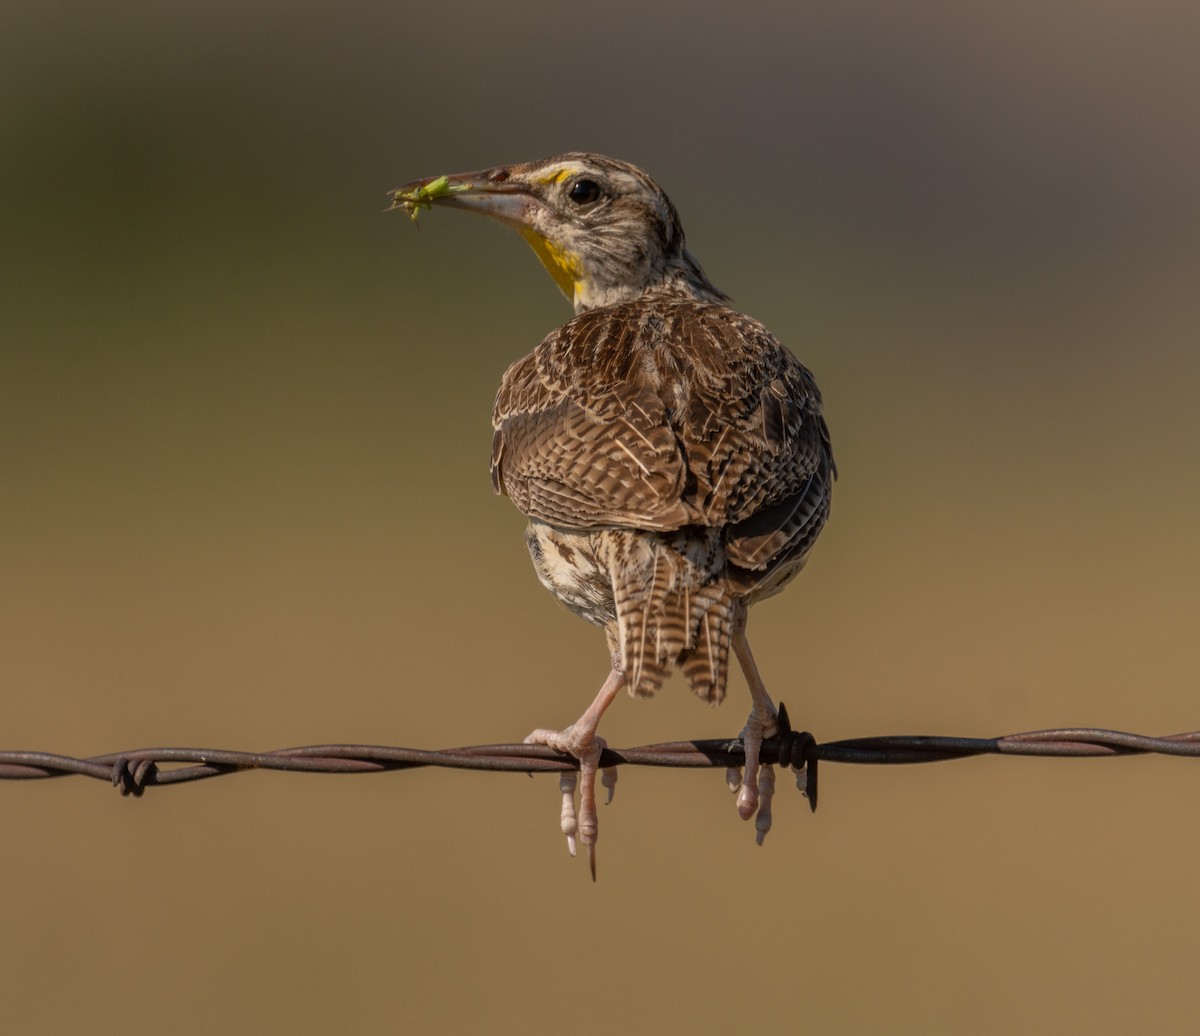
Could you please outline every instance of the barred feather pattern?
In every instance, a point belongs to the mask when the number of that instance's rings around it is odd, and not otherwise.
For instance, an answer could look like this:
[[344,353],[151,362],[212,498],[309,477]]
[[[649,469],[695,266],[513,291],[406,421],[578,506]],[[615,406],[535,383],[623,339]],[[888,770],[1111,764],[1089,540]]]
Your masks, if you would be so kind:
[[493,483],[531,519],[527,539],[539,579],[570,609],[605,629],[633,694],[651,695],[675,667],[681,668],[697,695],[716,702],[724,695],[730,643],[737,609],[778,591],[799,571],[826,519],[835,470],[818,390],[810,373],[759,322],[667,281],[628,302],[587,310],[551,334],[505,374],[494,409]]
[[610,648],[627,678],[631,694],[652,696],[676,666],[682,669],[694,692],[706,701],[719,702],[725,693],[735,600],[720,578],[726,561],[718,530],[690,530],[669,534],[614,529],[594,531],[565,530],[532,520],[526,538],[539,580],[570,610],[607,631]]

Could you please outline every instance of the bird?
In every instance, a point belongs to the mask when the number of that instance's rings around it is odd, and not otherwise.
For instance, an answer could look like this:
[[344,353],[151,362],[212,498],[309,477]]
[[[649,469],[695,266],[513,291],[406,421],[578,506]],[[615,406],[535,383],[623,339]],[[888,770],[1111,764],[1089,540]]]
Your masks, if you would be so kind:
[[[390,192],[391,206],[412,216],[436,206],[484,214],[516,230],[529,243],[576,313],[504,373],[494,405],[491,474],[494,491],[507,496],[528,519],[526,541],[537,577],[568,609],[606,632],[610,673],[580,719],[564,729],[536,729],[525,740],[574,756],[580,766],[563,777],[560,825],[572,856],[584,844],[595,880],[598,827],[595,786],[605,740],[597,733],[600,719],[623,688],[634,697],[649,697],[678,669],[701,700],[717,704],[725,697],[731,652],[751,691],[751,712],[742,732],[745,766],[727,775],[741,818],[755,818],[759,845],[771,826],[772,767],[759,764],[762,743],[779,731],[779,716],[759,673],[746,634],[748,608],[782,590],[802,568],[827,519],[836,470],[819,390],[810,371],[758,321],[735,310],[688,250],[678,212],[659,184],[635,165],[595,153],[575,151],[540,160],[411,181]],[[615,769],[600,778],[612,797]]]

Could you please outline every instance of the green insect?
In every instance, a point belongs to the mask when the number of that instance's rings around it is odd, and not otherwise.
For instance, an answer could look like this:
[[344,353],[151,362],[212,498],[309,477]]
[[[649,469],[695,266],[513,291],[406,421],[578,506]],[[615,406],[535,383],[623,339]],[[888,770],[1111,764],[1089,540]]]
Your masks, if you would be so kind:
[[469,189],[469,184],[450,184],[448,176],[443,175],[424,185],[418,186],[410,190],[398,190],[393,193],[391,208],[402,208],[413,222],[417,221],[421,208],[431,208],[434,199]]

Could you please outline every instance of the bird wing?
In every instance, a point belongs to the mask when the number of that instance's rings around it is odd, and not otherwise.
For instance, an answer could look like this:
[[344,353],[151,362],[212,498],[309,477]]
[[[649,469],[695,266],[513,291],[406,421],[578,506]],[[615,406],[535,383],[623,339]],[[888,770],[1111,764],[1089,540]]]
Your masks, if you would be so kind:
[[757,322],[723,306],[689,300],[655,305],[639,302],[585,312],[551,334],[533,352],[508,368],[494,409],[493,484],[529,516],[568,528],[620,527],[667,531],[691,525],[725,528],[728,559],[737,566],[760,572],[811,544],[827,513],[833,465],[819,394],[810,373]]
[[654,373],[639,362],[637,324],[605,309],[586,312],[550,334],[533,352],[511,366],[504,376],[495,404],[492,473],[494,488],[509,495],[524,514],[571,529],[619,526],[665,531],[689,523],[689,512],[683,501],[687,466],[663,401],[656,391]]
[[732,564],[758,573],[807,553],[827,517],[835,469],[819,391],[810,372],[757,321],[721,306],[701,311],[692,337],[689,389],[683,428],[697,501],[709,525],[724,525],[727,557]]

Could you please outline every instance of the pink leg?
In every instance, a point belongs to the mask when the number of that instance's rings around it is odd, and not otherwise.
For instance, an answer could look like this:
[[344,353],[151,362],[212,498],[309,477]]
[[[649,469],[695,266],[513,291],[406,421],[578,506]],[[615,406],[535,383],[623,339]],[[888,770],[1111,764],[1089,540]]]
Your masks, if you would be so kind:
[[[581,843],[587,847],[590,868],[594,881],[596,872],[595,845],[598,835],[598,819],[596,810],[595,787],[599,761],[606,742],[596,734],[600,718],[624,685],[625,676],[615,665],[593,702],[576,722],[564,730],[537,729],[524,739],[527,744],[542,744],[573,756],[580,761],[579,777],[580,799],[578,816],[574,808],[575,772],[563,774],[559,785],[563,796],[561,828],[567,839],[569,853],[576,855],[576,834]],[[609,790],[610,801],[615,783],[615,772],[606,771],[603,783]]]
[[759,758],[762,742],[778,733],[777,711],[770,698],[759,674],[745,634],[744,612],[734,629],[732,644],[749,686],[752,699],[752,710],[742,733],[745,751],[744,777],[736,788],[731,780],[731,788],[737,791],[737,810],[744,820],[756,815],[756,842],[761,845],[772,824],[771,804],[775,785],[774,767],[767,765],[759,766]]

